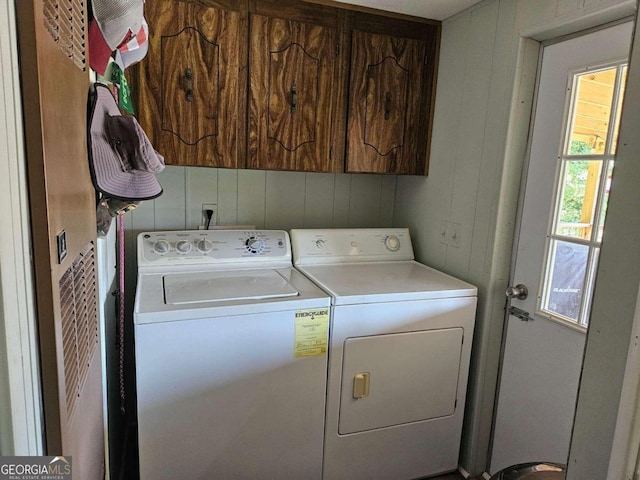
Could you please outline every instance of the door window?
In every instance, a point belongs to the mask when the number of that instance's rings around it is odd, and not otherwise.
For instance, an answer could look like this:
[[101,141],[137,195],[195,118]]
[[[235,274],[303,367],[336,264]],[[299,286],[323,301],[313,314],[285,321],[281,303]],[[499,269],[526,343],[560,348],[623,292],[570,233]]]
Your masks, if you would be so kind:
[[568,112],[565,127],[563,147],[559,155],[559,171],[554,212],[547,237],[546,266],[543,278],[540,310],[550,318],[587,328],[596,269],[602,238],[617,142],[619,123],[627,69],[626,61],[570,73],[567,91]]

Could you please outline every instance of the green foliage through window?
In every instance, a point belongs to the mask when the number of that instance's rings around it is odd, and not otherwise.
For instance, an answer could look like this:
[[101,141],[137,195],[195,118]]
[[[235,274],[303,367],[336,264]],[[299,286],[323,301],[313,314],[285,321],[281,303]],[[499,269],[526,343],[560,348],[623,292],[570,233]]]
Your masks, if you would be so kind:
[[593,153],[592,149],[585,141],[572,140],[571,143],[569,155],[587,155]]
[[[566,163],[565,182],[563,196],[563,202],[560,221],[564,223],[577,223],[581,221],[582,211],[585,195],[585,189],[589,165],[589,161],[571,160]],[[570,155],[588,155],[592,153],[591,147],[585,141],[571,140]]]

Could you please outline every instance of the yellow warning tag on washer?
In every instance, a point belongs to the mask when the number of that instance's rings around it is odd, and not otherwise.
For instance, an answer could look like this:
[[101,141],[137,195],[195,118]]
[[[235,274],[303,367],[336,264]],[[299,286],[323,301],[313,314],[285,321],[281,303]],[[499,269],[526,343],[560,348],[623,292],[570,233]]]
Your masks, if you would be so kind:
[[329,308],[322,309],[313,309],[299,310],[295,312],[295,328],[294,351],[294,357],[297,358],[321,355],[327,355],[329,318]]

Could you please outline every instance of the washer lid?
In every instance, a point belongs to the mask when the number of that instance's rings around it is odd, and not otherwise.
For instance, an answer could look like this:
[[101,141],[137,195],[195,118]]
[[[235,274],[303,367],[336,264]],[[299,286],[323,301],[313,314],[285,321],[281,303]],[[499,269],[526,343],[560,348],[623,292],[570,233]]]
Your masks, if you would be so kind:
[[170,274],[164,275],[163,279],[165,303],[169,305],[184,305],[197,303],[245,300],[258,300],[272,298],[294,297],[299,294],[277,271],[269,269],[261,269],[259,270],[224,271],[216,271]]
[[448,298],[474,296],[478,293],[476,287],[456,278],[414,261],[401,261],[397,262],[378,262],[304,266],[300,270],[331,294],[335,305]]

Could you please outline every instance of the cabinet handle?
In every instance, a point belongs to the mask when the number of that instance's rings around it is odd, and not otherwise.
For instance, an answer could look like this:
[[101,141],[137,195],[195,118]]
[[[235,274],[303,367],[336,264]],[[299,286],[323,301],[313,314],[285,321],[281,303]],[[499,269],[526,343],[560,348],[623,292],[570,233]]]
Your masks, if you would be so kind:
[[184,74],[184,81],[185,97],[187,102],[193,102],[193,74],[191,68],[186,68]]
[[294,83],[291,88],[291,99],[292,97],[291,104],[291,113],[292,115],[296,113],[297,109],[297,88],[295,83]]
[[390,114],[392,107],[392,96],[390,92],[386,92],[385,98],[384,115],[385,120],[389,120]]

